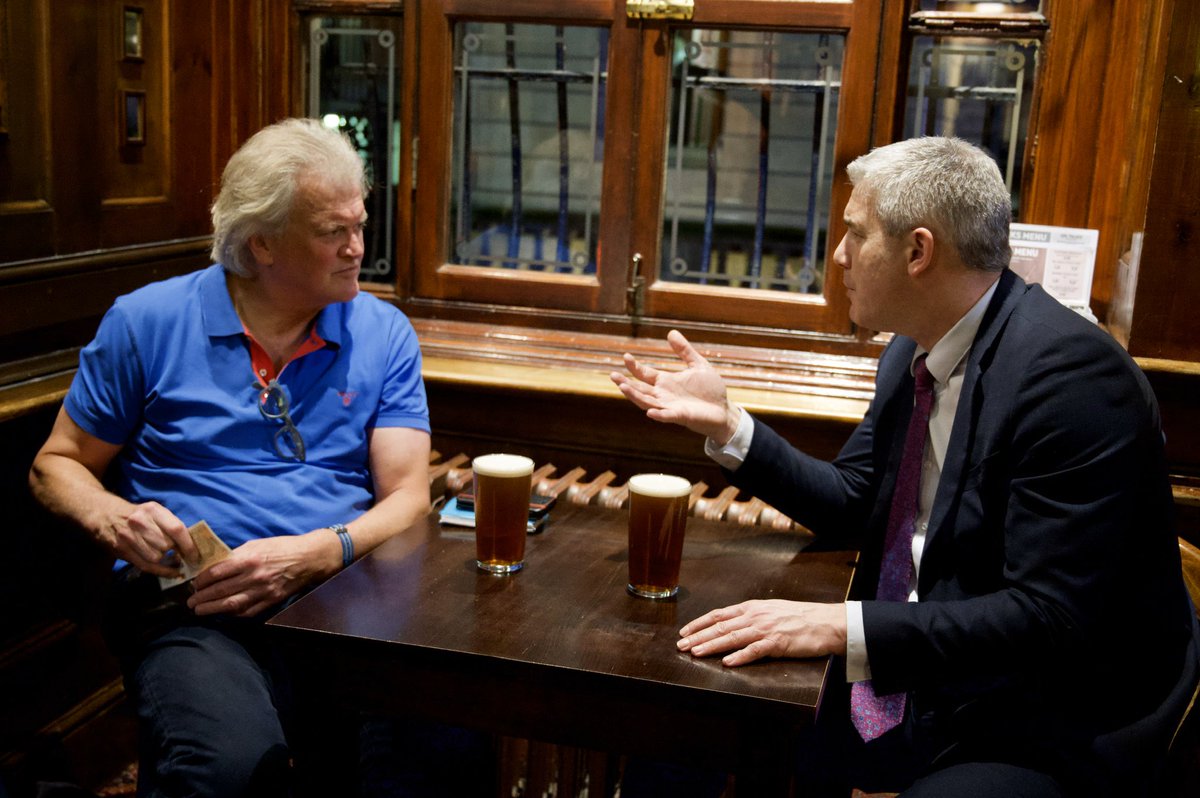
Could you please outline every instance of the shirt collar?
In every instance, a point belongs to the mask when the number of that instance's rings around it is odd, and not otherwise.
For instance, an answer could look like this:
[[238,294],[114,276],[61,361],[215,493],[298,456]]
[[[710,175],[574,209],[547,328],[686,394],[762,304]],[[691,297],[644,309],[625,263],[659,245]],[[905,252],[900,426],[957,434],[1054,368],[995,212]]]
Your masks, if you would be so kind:
[[325,306],[318,314],[314,323],[314,329],[317,335],[327,344],[336,347],[341,347],[346,312],[347,314],[349,303],[338,303]]
[[[996,290],[999,282],[997,279],[980,298],[930,350],[926,359],[926,366],[937,383],[945,385],[969,352],[980,327],[988,305]],[[913,362],[926,351],[918,345],[914,353]]]
[[243,334],[243,326],[236,312],[226,284],[224,267],[218,264],[209,267],[200,279],[200,291],[201,309],[204,331],[210,337],[221,337]]
[[[226,282],[224,268],[218,264],[209,267],[200,279],[201,311],[205,333],[211,338],[244,334],[244,327],[235,309]],[[338,303],[324,307],[317,315],[314,326],[316,333],[325,343],[340,347],[342,340],[342,330],[348,303]]]

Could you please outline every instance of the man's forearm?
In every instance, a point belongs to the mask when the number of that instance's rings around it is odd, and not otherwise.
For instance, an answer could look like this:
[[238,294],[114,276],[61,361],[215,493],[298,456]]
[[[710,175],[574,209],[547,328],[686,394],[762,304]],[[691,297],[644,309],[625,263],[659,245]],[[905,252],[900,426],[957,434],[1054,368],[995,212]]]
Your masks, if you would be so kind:
[[54,515],[69,520],[84,530],[94,539],[111,549],[113,545],[110,519],[117,517],[125,518],[135,509],[134,505],[105,489],[99,479],[83,464],[66,456],[43,452],[35,459],[30,472],[30,489],[35,499]]
[[367,553],[388,539],[406,529],[430,511],[428,486],[424,485],[419,488],[413,487],[394,491],[362,515],[346,524],[353,542],[355,558]]

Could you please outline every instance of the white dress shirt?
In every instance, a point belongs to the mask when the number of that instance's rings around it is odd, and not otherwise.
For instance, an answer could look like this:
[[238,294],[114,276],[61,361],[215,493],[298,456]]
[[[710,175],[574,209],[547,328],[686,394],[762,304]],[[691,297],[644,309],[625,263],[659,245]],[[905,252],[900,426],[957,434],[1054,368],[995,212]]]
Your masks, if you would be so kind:
[[[917,578],[934,500],[943,466],[964,377],[967,358],[987,307],[996,289],[995,281],[984,294],[934,346],[928,353],[926,365],[934,379],[934,393],[918,497],[918,511],[912,545],[913,571],[908,601],[917,601]],[[871,674],[867,655],[861,602],[850,600],[847,604],[847,681],[869,680]],[[724,446],[717,446],[710,438],[705,441],[705,452],[719,464],[730,470],[736,470],[744,460],[752,440],[754,425],[751,415],[742,409],[737,431]],[[918,345],[910,367],[910,373],[916,358],[926,352]]]

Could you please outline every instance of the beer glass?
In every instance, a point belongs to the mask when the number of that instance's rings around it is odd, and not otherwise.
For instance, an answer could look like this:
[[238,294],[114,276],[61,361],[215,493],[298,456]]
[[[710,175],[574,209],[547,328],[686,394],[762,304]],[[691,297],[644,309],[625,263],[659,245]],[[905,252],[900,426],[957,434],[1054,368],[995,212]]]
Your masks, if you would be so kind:
[[681,477],[662,474],[638,474],[629,479],[629,558],[628,562],[629,578],[627,590],[634,595],[657,599],[670,598],[678,592],[680,563],[691,489],[691,484]]
[[526,457],[507,454],[488,454],[473,459],[475,507],[475,527],[477,566],[484,571],[495,574],[514,573],[523,567],[533,465],[533,461]]

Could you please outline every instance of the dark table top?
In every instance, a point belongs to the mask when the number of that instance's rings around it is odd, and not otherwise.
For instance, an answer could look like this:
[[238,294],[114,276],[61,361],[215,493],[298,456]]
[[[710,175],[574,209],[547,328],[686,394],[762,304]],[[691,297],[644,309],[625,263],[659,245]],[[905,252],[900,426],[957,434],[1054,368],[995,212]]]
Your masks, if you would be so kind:
[[[362,684],[352,701],[426,708],[441,718],[542,739],[578,738],[568,730],[583,717],[639,713],[641,707],[686,708],[689,715],[673,718],[672,725],[716,718],[798,728],[812,721],[830,665],[828,659],[763,661],[733,669],[722,666],[719,658],[697,659],[676,649],[679,627],[709,610],[756,597],[838,602],[845,599],[855,559],[853,552],[802,552],[808,538],[792,533],[689,518],[678,596],[657,602],[627,595],[626,514],[621,511],[563,505],[554,509],[545,532],[528,538],[525,569],[512,576],[490,576],[475,568],[473,531],[439,525],[434,514],[382,546],[278,614],[269,624],[277,635],[307,659],[347,669],[337,681]],[[473,710],[494,705],[512,725],[480,719]],[[583,742],[595,746],[606,741],[585,736]]]

